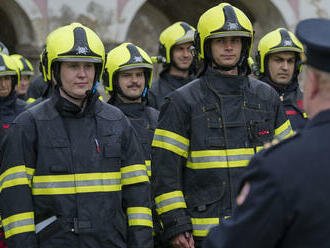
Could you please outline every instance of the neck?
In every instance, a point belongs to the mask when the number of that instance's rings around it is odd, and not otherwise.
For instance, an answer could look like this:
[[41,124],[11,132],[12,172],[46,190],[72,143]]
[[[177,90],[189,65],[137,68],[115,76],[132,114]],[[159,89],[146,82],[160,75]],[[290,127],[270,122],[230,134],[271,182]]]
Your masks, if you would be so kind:
[[170,75],[178,76],[180,77],[187,78],[189,75],[189,70],[180,70],[178,69],[173,66],[171,66],[169,72]]
[[82,104],[84,100],[84,98],[75,99],[66,94],[62,89],[63,88],[59,88],[60,96],[71,102],[80,107],[83,109],[85,108],[86,104],[86,103],[85,101],[82,107]]
[[122,101],[124,103],[140,103],[142,102],[142,98],[140,97],[136,99],[132,100],[131,99],[127,99],[127,98],[122,96],[119,94],[117,94],[117,96],[121,102]]
[[225,70],[215,69],[222,74],[227,75],[232,75],[237,76],[238,74],[238,70],[236,66],[234,69],[227,71]]

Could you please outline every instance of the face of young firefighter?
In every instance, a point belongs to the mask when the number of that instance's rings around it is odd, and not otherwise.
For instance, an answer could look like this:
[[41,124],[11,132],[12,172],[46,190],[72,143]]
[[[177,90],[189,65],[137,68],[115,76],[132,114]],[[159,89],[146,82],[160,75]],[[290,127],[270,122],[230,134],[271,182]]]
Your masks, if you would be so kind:
[[12,81],[11,76],[7,76],[9,75],[5,76],[0,76],[0,97],[6,97],[10,94],[12,85]]
[[31,76],[27,75],[21,75],[20,82],[18,88],[16,85],[16,91],[18,95],[22,95],[26,94],[30,83]]
[[120,71],[118,74],[118,83],[124,96],[131,97],[129,98],[136,99],[141,99],[142,93],[145,87],[145,80],[144,69],[142,68],[132,68],[134,69],[123,70],[125,71]]
[[179,69],[184,70],[189,70],[193,60],[193,56],[191,51],[190,48],[193,44],[192,42],[186,42],[188,43],[179,44],[174,46],[172,50],[172,57],[173,61]]
[[296,60],[295,52],[291,52],[287,51],[285,52],[280,52],[274,53],[269,55],[268,66],[269,73],[270,75],[270,79],[274,82],[280,84],[289,84],[291,81],[292,77],[294,73],[295,65],[295,58]]
[[215,62],[221,66],[228,67],[235,66],[239,60],[242,48],[242,41],[241,37],[233,36],[229,36],[227,37],[223,37],[215,38],[211,39],[210,43],[212,56]]
[[62,83],[62,86],[66,92],[74,97],[79,98],[84,98],[86,95],[86,91],[91,90],[93,85],[93,82],[95,74],[95,70],[94,63],[88,62],[84,62],[78,61],[80,62],[62,62],[61,64],[60,75]]

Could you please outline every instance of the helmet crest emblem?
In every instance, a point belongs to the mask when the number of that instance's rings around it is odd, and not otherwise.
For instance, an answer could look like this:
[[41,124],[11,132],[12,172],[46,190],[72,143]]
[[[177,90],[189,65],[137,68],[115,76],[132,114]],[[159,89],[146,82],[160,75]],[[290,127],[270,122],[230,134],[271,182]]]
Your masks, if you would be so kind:
[[291,40],[285,40],[284,42],[284,46],[293,46],[293,44]]
[[87,54],[88,50],[88,48],[86,47],[77,46],[76,50],[77,52],[77,54]]
[[133,60],[134,62],[138,63],[142,63],[143,61],[142,57],[140,56],[135,56]]

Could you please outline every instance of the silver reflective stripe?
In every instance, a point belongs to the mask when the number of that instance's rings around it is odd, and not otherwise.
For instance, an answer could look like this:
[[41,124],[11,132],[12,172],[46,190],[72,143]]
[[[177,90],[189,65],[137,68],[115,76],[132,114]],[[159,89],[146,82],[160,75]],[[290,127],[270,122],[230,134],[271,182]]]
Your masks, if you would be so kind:
[[1,189],[2,187],[2,186],[5,182],[15,179],[22,178],[26,178],[26,172],[15,172],[17,173],[13,173],[8,175],[3,178],[3,180],[1,180],[0,187]]
[[60,188],[77,187],[92,186],[111,185],[120,185],[121,183],[120,179],[98,179],[96,180],[89,180],[61,182],[34,182],[33,184],[33,188]]
[[30,225],[34,225],[34,219],[30,218],[32,219],[26,219],[13,222],[9,223],[8,225],[4,225],[3,227],[5,231],[6,232],[7,232],[12,229],[14,228],[26,226]]
[[141,219],[148,220],[152,221],[152,216],[148,214],[139,213],[135,213],[133,214],[128,214],[128,219],[130,220],[137,219]]
[[57,220],[57,217],[55,216],[53,216],[39,223],[35,226],[35,231],[36,235],[38,233],[51,224]]
[[286,136],[290,134],[291,130],[292,130],[290,126],[288,128],[283,131],[279,134],[274,137],[275,138],[281,140],[286,137]]
[[189,148],[190,147],[174,139],[161,135],[159,135],[155,134],[154,136],[154,140],[163,142],[174,145],[175,146],[185,151],[188,151]]
[[200,231],[198,230],[202,231],[209,230],[214,227],[218,225],[219,224],[193,224],[193,230]]
[[156,206],[158,209],[169,205],[175,203],[181,202],[185,202],[183,197],[175,197],[165,200],[161,201],[157,204],[156,205]]
[[227,160],[230,161],[236,161],[249,160],[251,159],[253,155],[245,154],[243,155],[238,155],[220,156],[214,156],[196,157],[189,157],[188,160],[193,163],[197,163],[214,162],[226,162]]
[[122,179],[126,179],[140,176],[147,176],[147,174],[145,170],[137,170],[139,171],[135,171],[122,173]]

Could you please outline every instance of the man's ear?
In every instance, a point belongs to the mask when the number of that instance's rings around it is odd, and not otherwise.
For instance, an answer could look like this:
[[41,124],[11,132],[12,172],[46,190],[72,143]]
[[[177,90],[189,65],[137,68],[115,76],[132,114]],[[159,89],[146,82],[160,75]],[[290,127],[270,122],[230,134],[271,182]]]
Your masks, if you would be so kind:
[[309,75],[310,91],[310,95],[311,99],[314,99],[319,96],[320,92],[319,77],[319,76],[314,70],[310,70]]
[[55,70],[51,69],[51,75],[52,81],[55,87],[56,84],[57,86],[57,82],[54,75],[54,71]]

